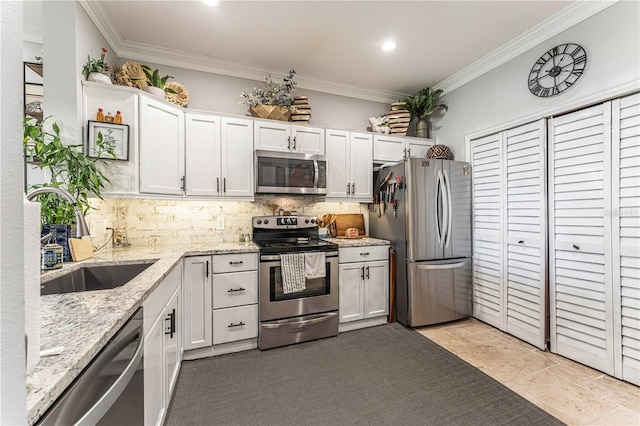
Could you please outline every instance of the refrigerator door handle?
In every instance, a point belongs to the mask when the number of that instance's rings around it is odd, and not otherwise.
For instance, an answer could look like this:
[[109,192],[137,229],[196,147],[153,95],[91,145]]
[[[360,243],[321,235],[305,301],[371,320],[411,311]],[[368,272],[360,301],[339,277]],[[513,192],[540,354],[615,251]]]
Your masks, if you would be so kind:
[[[445,208],[445,200],[443,196],[444,184],[444,179],[443,175],[442,170],[438,170],[437,174],[436,193],[437,198],[434,203],[436,232],[439,246],[444,248],[444,229],[443,224]],[[442,204],[442,210],[443,214],[441,216],[438,207]]]
[[450,243],[451,234],[452,228],[453,213],[452,202],[452,193],[451,189],[449,176],[446,170],[444,170],[444,179],[446,191],[447,199],[447,224],[445,237],[444,242],[444,247],[448,247]]
[[462,267],[466,264],[466,260],[461,262],[445,264],[418,264],[418,269],[423,270],[428,270],[449,269],[453,269],[457,268]]

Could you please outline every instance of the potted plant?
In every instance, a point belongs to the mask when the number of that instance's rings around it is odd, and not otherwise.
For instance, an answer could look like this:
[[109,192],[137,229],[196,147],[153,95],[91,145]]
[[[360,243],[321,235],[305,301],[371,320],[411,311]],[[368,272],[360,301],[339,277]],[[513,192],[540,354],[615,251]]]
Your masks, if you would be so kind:
[[[29,117],[25,117],[23,124],[23,140],[25,152],[25,160],[32,165],[45,171],[44,176],[47,181],[42,184],[28,186],[27,191],[42,187],[63,187],[75,198],[78,209],[85,215],[91,208],[89,201],[90,195],[103,199],[101,192],[110,181],[107,177],[99,168],[99,164],[108,164],[105,160],[98,158],[106,154],[116,159],[116,155],[112,148],[110,141],[104,139],[102,133],[98,133],[96,144],[96,158],[85,156],[82,151],[83,145],[64,145],[61,140],[59,126],[55,122],[51,124],[51,131],[46,130],[48,117],[39,123]],[[67,201],[54,194],[48,193],[36,196],[35,200],[41,203],[42,234],[52,233],[63,247],[64,251],[64,261],[71,261],[68,243],[65,248],[64,240],[71,235],[71,224],[75,222],[75,213],[72,205]]]
[[102,50],[100,59],[93,59],[88,55],[87,57],[88,59],[83,68],[83,73],[88,81],[93,81],[108,84],[112,84],[110,77],[109,78],[110,67],[105,60],[105,56],[107,52],[107,49],[103,47]]
[[174,76],[166,75],[161,77],[158,69],[152,70],[148,65],[141,65],[142,68],[146,76],[147,86],[144,90],[155,96],[164,99],[165,97],[165,92],[176,93],[172,89],[165,87],[168,80]]
[[411,120],[417,118],[416,125],[416,136],[419,137],[425,138],[429,137],[428,117],[438,109],[442,107],[445,111],[449,110],[447,105],[437,103],[438,99],[442,93],[442,90],[433,90],[427,87],[413,95],[404,99],[404,105],[400,105],[399,108],[409,111],[411,115]]
[[295,70],[290,70],[288,75],[284,77],[282,83],[274,81],[270,75],[265,76],[265,81],[260,88],[256,86],[251,93],[242,92],[240,96],[244,98],[244,103],[249,107],[250,115],[256,117],[274,119],[288,122],[291,111],[290,107],[293,103],[292,91],[297,83],[294,79]]

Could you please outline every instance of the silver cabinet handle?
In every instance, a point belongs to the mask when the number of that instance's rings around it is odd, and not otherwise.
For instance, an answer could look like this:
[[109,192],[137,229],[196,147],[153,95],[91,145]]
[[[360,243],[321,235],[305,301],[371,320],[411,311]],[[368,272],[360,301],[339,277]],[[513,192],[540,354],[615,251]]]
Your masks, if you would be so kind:
[[366,266],[366,278],[369,279],[370,279],[370,267],[368,266]]
[[296,144],[296,136],[294,136],[293,139],[293,149],[295,150],[297,149]]
[[218,176],[216,179],[216,192],[219,193],[220,191],[220,179]]
[[227,178],[225,178],[227,177],[223,178],[223,192],[226,193],[226,184]]
[[239,265],[243,264],[243,261],[230,261],[229,264],[232,265]]
[[572,245],[575,250],[580,250],[580,247],[578,245],[574,244]]
[[347,195],[350,195],[351,194],[350,189],[350,183],[347,183]]
[[518,244],[524,244],[524,240],[520,240],[519,239]]
[[244,322],[240,321],[239,323],[230,323],[228,326],[228,328],[232,328],[245,326],[246,324]]
[[352,187],[351,194],[354,195],[355,195],[355,183],[352,183],[351,186]]
[[289,149],[290,151],[291,147],[291,138],[289,135],[287,138],[288,144],[287,149]]
[[364,280],[365,278],[365,267],[363,267],[365,266],[361,267],[361,279]]
[[234,289],[230,289],[229,288],[228,293],[240,292],[245,291],[245,289],[241,287],[240,288]]
[[367,252],[362,252],[361,251],[360,256],[367,256],[371,253]]
[[180,178],[181,182],[181,189],[182,191],[186,191],[186,176],[183,176]]

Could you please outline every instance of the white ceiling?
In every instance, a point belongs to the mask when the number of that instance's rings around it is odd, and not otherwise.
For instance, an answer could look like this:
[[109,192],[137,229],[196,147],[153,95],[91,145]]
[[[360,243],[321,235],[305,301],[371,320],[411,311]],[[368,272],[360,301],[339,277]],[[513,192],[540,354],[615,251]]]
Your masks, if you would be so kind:
[[[222,1],[215,8],[198,1],[79,1],[119,57],[261,80],[266,73],[281,77],[290,69],[297,70],[298,87],[384,102],[393,101],[427,86],[451,90],[529,49],[604,8],[610,2],[536,1]],[[399,45],[394,52],[382,52],[378,45],[387,38],[394,38]]]

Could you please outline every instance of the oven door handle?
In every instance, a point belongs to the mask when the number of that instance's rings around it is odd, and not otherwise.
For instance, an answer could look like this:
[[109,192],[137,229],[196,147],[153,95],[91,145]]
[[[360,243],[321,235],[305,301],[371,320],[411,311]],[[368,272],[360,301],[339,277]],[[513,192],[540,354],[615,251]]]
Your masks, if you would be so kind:
[[[261,255],[260,257],[260,261],[280,261],[281,259],[280,255],[278,254],[274,254],[276,255]],[[338,251],[332,251],[324,253],[326,258],[331,258],[338,257]],[[313,251],[308,251],[311,252],[315,252]]]
[[333,312],[332,313],[328,313],[312,319],[301,321],[284,322],[272,323],[262,323],[260,326],[264,328],[272,329],[285,327],[296,328],[301,328],[306,326],[323,322],[327,321],[338,315],[337,313]]

